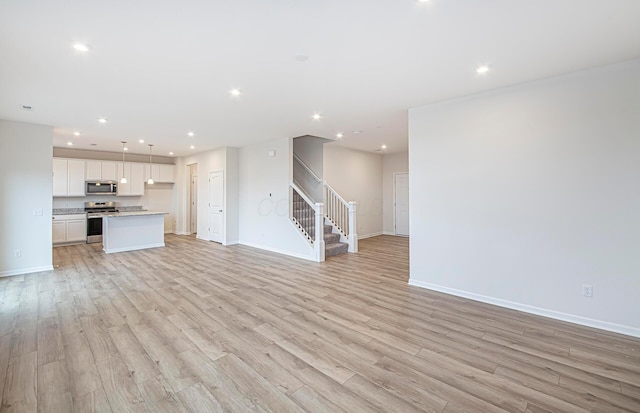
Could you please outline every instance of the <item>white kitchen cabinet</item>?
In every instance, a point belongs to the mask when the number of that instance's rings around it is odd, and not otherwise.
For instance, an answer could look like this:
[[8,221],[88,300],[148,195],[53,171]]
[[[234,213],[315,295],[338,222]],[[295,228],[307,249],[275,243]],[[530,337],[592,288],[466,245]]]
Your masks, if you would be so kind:
[[107,162],[103,161],[101,166],[102,170],[102,176],[101,180],[106,181],[118,181],[121,177],[117,176],[117,162]]
[[87,160],[86,163],[86,181],[102,181],[102,161],[91,161]]
[[52,241],[54,245],[76,242],[86,242],[86,214],[70,214],[68,215],[53,215],[52,228],[53,237]]
[[174,165],[170,165],[160,164],[159,167],[158,181],[161,182],[174,183],[175,181],[174,173],[175,167]]
[[53,197],[58,196],[62,197],[67,196],[85,196],[85,160],[61,159],[53,158]]
[[163,164],[152,164],[150,168],[148,164],[145,167],[145,181],[148,180],[149,176],[157,183],[175,183],[175,165]]
[[85,160],[73,160],[69,159],[68,162],[68,196],[85,196]]
[[131,163],[131,177],[130,184],[131,182],[130,192],[132,196],[144,196],[144,164],[138,163]]
[[86,241],[87,235],[87,227],[86,218],[83,214],[83,218],[79,219],[70,220],[66,221],[67,226],[66,231],[66,241],[69,242]]
[[68,163],[66,159],[59,159],[53,158],[53,196],[67,196],[68,192]]
[[118,175],[117,163],[113,161],[100,161],[86,160],[86,181],[117,181],[122,177]]
[[144,164],[138,163],[126,163],[118,162],[117,165],[118,176],[120,179],[123,175],[127,180],[127,184],[119,183],[117,196],[140,196],[144,195]]
[[53,244],[58,244],[66,242],[66,221],[60,221],[56,220],[56,216],[54,216],[52,226],[52,240]]

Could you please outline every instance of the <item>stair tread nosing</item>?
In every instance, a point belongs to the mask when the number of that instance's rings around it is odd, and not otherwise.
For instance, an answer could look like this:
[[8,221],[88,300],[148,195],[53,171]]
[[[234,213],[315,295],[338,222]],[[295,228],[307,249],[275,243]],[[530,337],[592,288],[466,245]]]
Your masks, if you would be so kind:
[[325,258],[328,257],[346,253],[348,252],[348,244],[346,243],[339,242],[335,243],[325,244]]

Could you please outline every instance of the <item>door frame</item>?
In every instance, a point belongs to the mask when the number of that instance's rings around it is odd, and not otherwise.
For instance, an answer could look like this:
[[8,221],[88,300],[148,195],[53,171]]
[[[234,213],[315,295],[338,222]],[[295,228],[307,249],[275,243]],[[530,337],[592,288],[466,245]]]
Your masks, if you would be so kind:
[[[189,194],[189,224],[189,233],[193,234],[195,232],[197,235],[197,223],[198,219],[197,215],[198,207],[197,203],[198,201],[198,193],[197,189],[198,185],[198,174],[194,175],[191,175],[189,185],[190,185]],[[195,218],[195,228],[193,222]],[[193,213],[195,209],[195,215]],[[195,194],[195,200],[194,197],[194,192]]]
[[394,231],[394,235],[397,236],[408,237],[411,235],[409,234],[398,234],[397,231],[397,215],[396,206],[397,202],[396,185],[396,176],[401,175],[406,175],[408,179],[409,177],[409,173],[407,172],[394,172],[393,175],[393,213]]

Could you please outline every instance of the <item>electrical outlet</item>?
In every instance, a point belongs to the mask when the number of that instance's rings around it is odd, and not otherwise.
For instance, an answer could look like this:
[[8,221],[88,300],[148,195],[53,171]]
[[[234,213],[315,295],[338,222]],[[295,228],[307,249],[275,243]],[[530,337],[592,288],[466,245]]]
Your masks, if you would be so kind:
[[21,256],[21,250],[16,250],[14,251],[14,255],[16,258],[20,258]]
[[37,209],[33,209],[33,216],[41,216],[43,215],[43,211],[42,208],[35,208]]
[[592,298],[593,296],[593,286],[591,285],[585,285],[587,284],[583,285],[583,296],[587,298]]

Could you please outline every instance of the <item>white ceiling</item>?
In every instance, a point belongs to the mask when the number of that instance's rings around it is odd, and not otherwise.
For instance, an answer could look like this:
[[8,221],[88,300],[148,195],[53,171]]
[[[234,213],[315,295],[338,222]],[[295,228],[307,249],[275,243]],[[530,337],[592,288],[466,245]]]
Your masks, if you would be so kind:
[[[640,0],[557,0],[535,1],[497,0],[432,0],[424,4],[411,0],[227,0],[185,1],[1,0],[0,5],[0,118],[55,126],[54,146],[64,146],[71,140],[76,148],[120,151],[120,140],[128,140],[131,152],[148,153],[147,146],[136,142],[140,137],[155,145],[153,154],[181,156],[223,146],[242,146],[265,140],[310,134],[330,138],[343,131],[342,145],[372,151],[387,143],[389,153],[407,150],[407,109],[413,107],[494,88],[640,57]],[[91,51],[83,55],[71,47],[77,41],[89,43]],[[492,70],[484,76],[474,73],[478,64],[491,64]],[[244,92],[236,99],[228,94],[233,87]],[[96,122],[100,115],[110,119],[105,126]],[[304,63],[295,59],[301,54],[309,57]],[[20,109],[23,104],[33,105],[30,112]],[[322,113],[320,121],[312,120],[313,113]],[[71,134],[76,130],[83,132],[79,138]],[[185,135],[193,129],[195,137]]]

